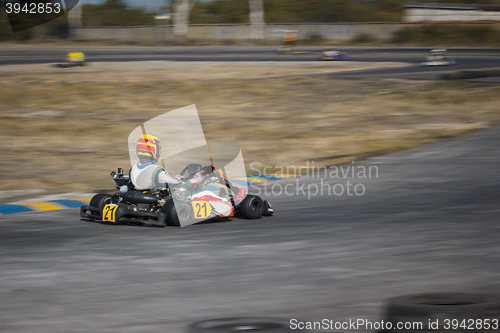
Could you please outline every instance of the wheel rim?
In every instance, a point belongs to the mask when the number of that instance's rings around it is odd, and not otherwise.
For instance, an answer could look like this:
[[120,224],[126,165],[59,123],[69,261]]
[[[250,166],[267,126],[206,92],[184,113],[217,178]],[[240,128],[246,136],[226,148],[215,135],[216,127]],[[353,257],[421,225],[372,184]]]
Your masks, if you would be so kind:
[[255,214],[259,214],[261,212],[262,204],[258,201],[254,200],[251,204],[251,211]]
[[184,221],[188,219],[189,217],[189,211],[187,207],[181,207],[177,213],[180,221]]
[[282,325],[271,323],[250,323],[246,324],[235,324],[225,325],[217,327],[218,328],[236,332],[245,331],[255,331],[274,330],[283,328]]
[[451,306],[468,305],[472,305],[477,303],[465,301],[455,301],[449,300],[451,301],[444,300],[442,301],[433,301],[421,303],[422,304],[428,305],[443,306]]
[[198,330],[200,330],[214,332],[277,332],[288,332],[289,330],[288,322],[285,323],[282,319],[266,318],[243,318],[237,317],[235,318],[224,318],[208,320],[195,323],[190,326]]

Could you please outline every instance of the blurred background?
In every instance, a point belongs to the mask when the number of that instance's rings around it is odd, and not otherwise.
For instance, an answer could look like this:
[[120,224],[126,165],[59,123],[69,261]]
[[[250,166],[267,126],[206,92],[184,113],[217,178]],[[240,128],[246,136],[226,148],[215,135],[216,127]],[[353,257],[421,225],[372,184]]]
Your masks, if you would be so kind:
[[[238,140],[250,162],[257,161],[262,166],[300,165],[311,159],[322,165],[345,162],[400,149],[496,124],[496,85],[483,85],[496,82],[500,63],[498,57],[500,3],[493,1],[422,2],[416,3],[395,0],[365,1],[326,0],[308,1],[253,0],[173,1],[92,1],[82,0],[66,14],[50,22],[16,33],[11,32],[5,6],[0,12],[0,75],[4,138],[21,134],[16,147],[4,147],[2,190],[31,189],[32,175],[22,173],[26,161],[43,150],[35,178],[40,187],[56,191],[73,187],[72,174],[76,169],[82,178],[81,190],[105,189],[105,174],[96,175],[90,166],[100,161],[110,169],[126,161],[125,139],[129,128],[154,116],[186,105],[197,104],[210,140]],[[94,138],[97,132],[118,148],[103,149]],[[59,160],[58,154],[75,155],[74,159]],[[84,152],[90,156],[82,161],[76,157]],[[313,106],[316,116],[304,112]],[[367,129],[360,134],[356,128],[361,125]],[[18,155],[18,149],[26,149],[26,154]],[[476,106],[480,100],[483,108],[479,111]],[[24,177],[11,177],[18,172]],[[67,140],[75,147],[67,148]]]
[[68,14],[42,26],[12,35],[5,10],[0,15],[0,41],[62,41],[67,40],[116,42],[143,45],[179,45],[197,43],[235,45],[253,43],[266,45],[281,37],[279,30],[296,30],[302,44],[327,45],[331,42],[353,44],[375,44],[386,43],[431,45],[435,43],[446,43],[450,45],[467,45],[489,46],[494,44],[498,37],[499,2],[495,0],[473,1],[458,0],[454,1],[426,1],[414,2],[399,0],[361,0],[357,1],[329,0],[308,1],[254,0],[247,1],[237,0],[177,0],[126,1],[122,0],[82,0]]

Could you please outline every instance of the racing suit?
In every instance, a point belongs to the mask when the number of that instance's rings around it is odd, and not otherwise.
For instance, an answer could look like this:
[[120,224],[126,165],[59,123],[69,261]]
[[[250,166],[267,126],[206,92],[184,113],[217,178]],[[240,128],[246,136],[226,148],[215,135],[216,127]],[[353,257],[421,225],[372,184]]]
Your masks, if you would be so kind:
[[137,190],[145,190],[162,189],[166,188],[167,184],[179,184],[183,181],[177,178],[172,178],[162,167],[158,165],[153,162],[142,164],[139,162],[130,169],[130,179],[132,183]]

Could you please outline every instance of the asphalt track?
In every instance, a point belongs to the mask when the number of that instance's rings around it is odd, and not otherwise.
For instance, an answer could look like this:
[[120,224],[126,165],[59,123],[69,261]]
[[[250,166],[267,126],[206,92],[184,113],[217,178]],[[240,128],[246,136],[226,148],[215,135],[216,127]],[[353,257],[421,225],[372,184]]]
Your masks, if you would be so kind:
[[[442,66],[426,67],[419,65],[425,60],[425,56],[411,55],[352,55],[352,61],[367,62],[390,62],[407,63],[408,66],[368,70],[362,70],[338,72],[333,73],[306,75],[310,76],[358,77],[386,77],[412,79],[420,79],[435,80],[440,78],[440,74],[450,71],[457,71],[481,69],[495,68],[500,67],[500,56],[455,56],[454,59],[459,63],[451,66]],[[180,61],[184,62],[197,61],[224,62],[230,62],[253,61],[258,62],[281,61],[295,62],[298,61],[318,61],[319,55],[259,55],[255,56],[251,55],[239,55],[235,56],[225,55],[216,55],[204,56],[200,55],[192,56],[183,55],[169,56],[146,56],[91,56],[87,57],[88,62],[118,62],[153,61]],[[0,58],[0,65],[48,64],[56,63],[58,61],[51,57],[7,57],[5,58]]]
[[414,56],[409,57],[401,56],[393,56],[395,60],[388,60],[388,57],[383,57],[375,61],[384,61],[396,61],[409,63],[408,66],[402,67],[379,69],[334,73],[329,75],[340,77],[387,77],[411,79],[430,79],[434,80],[440,78],[440,74],[450,71],[458,71],[482,69],[493,68],[500,67],[500,57],[492,56],[455,56],[454,59],[458,64],[447,66],[421,66],[422,58],[418,58]]
[[[134,55],[138,56],[145,55],[216,55],[220,54],[233,55],[268,55],[276,53],[276,47],[263,47],[255,46],[251,47],[229,46],[192,46],[188,47],[174,46],[163,47],[125,46],[87,46],[83,45],[53,46],[33,46],[29,45],[21,46],[3,46],[0,50],[0,56],[62,56],[71,51],[80,51],[90,56],[111,56]],[[337,48],[352,54],[404,54],[409,55],[413,54],[428,55],[433,48],[431,47],[362,47],[342,46]],[[450,53],[456,55],[500,55],[500,48],[447,48]],[[296,51],[321,54],[325,47],[301,47],[296,47]]]
[[[313,176],[296,179],[281,180],[274,184],[292,184],[287,189],[292,196],[262,195],[272,201],[277,216],[252,221],[235,219],[229,222],[195,225],[184,228],[155,228],[107,225],[80,220],[78,209],[0,216],[0,266],[0,332],[65,332],[181,332],[187,323],[201,319],[234,316],[271,316],[309,320],[331,319],[340,321],[360,318],[374,321],[380,318],[381,305],[388,297],[410,293],[444,291],[464,291],[500,294],[499,236],[500,126],[399,152],[375,157],[354,164],[358,172],[360,166],[378,166],[378,176],[369,179],[353,177],[349,170],[346,179]],[[363,196],[323,194],[307,198],[307,185],[315,193],[314,185],[346,184],[347,180],[365,185],[366,191]]]
[[[492,68],[500,67],[500,49],[490,48],[450,48],[448,53],[456,59],[458,64],[450,66],[424,67],[420,66],[432,48],[400,47],[341,47],[351,56],[353,61],[370,62],[406,62],[408,66],[392,68],[339,72],[330,74],[319,74],[320,76],[329,75],[340,77],[390,77],[412,79],[439,79],[441,74],[448,71],[457,71]],[[261,62],[270,61],[318,61],[323,48],[319,47],[302,47],[297,49],[298,54],[277,54],[275,48],[267,47],[126,47],[83,47],[78,50],[85,52],[88,62],[117,62],[152,61],[220,61],[228,62],[251,61]],[[60,47],[7,47],[0,50],[0,65],[49,64],[62,62],[66,53],[75,47]]]

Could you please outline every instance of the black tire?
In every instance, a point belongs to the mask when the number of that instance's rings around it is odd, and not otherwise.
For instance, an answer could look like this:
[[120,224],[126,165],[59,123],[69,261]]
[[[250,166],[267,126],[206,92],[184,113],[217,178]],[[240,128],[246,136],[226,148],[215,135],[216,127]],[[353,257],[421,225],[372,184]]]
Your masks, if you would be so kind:
[[[445,327],[446,319],[457,319],[459,324],[464,320],[467,325],[469,320],[481,319],[484,324],[484,319],[492,319],[500,317],[500,298],[491,295],[460,293],[435,293],[433,294],[424,294],[403,296],[390,299],[386,305],[384,317],[387,322],[391,322],[393,326],[390,332],[409,332],[408,328],[398,330],[395,325],[399,322],[421,322],[423,327],[419,329],[411,329],[410,331],[453,331],[467,331],[463,328],[451,329]],[[435,322],[439,318],[437,327],[429,327],[429,318],[431,323]],[[481,329],[476,330],[474,326],[475,332],[483,331]]]
[[188,326],[187,333],[232,333],[245,331],[253,331],[265,333],[301,332],[305,331],[296,329],[292,330],[290,327],[290,321],[288,320],[276,318],[222,318],[220,319],[215,319],[196,322]]
[[[182,226],[181,222],[186,222],[192,220],[192,208],[186,203],[181,201],[177,201],[174,205],[174,200],[169,199],[162,208],[162,212],[163,212],[167,215],[166,220],[166,224],[169,226]],[[179,217],[180,214],[180,219]]]
[[96,194],[91,200],[89,205],[96,208],[102,209],[105,203],[110,202],[112,196],[108,194]]
[[261,217],[264,211],[264,207],[262,199],[260,197],[253,195],[247,195],[243,201],[239,204],[239,210],[242,216],[248,219],[257,219]]
[[274,212],[270,203],[266,200],[264,200],[263,203],[263,216],[273,216],[274,214]]

